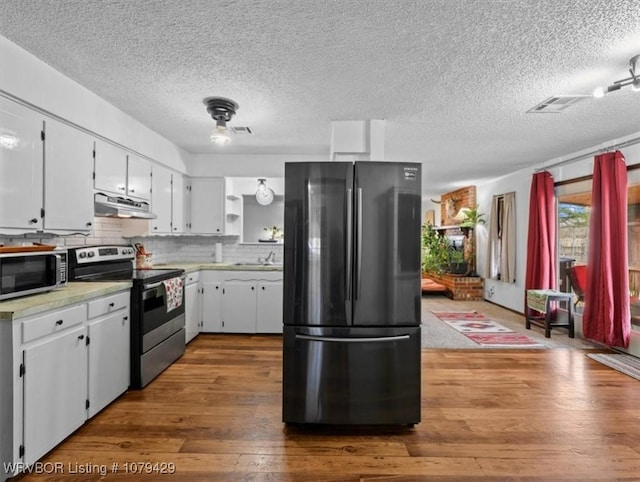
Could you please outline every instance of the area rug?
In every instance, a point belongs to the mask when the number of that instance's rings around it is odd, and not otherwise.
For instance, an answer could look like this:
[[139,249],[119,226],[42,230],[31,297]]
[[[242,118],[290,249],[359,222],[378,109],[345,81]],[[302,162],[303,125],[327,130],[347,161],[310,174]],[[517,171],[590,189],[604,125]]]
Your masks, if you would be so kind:
[[477,312],[433,312],[437,317],[451,327],[479,345],[483,347],[516,348],[546,348],[544,345],[522,334],[513,331],[507,328]]
[[593,354],[587,354],[588,357],[635,379],[640,380],[640,359],[630,355],[624,354],[607,354],[595,353]]

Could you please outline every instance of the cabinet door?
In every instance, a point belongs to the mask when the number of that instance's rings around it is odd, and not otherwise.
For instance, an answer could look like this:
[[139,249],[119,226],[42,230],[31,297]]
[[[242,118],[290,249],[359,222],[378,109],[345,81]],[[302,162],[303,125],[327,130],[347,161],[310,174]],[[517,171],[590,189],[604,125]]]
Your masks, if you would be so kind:
[[94,139],[90,136],[79,130],[54,120],[45,120],[45,162],[44,205],[45,210],[44,225],[45,230],[90,231],[94,216],[92,179]]
[[89,401],[88,418],[92,417],[129,388],[130,371],[129,365],[130,353],[130,325],[129,312],[128,308],[96,320],[88,324],[88,335],[90,339],[89,350],[89,368],[88,381]]
[[206,282],[202,284],[202,332],[222,332],[222,284],[218,282]]
[[187,343],[193,339],[198,334],[200,325],[202,309],[201,305],[200,290],[198,282],[186,285],[185,290],[185,315],[186,319],[185,324],[185,338]]
[[184,214],[184,195],[185,197],[184,179],[182,175],[173,172],[172,177],[172,207],[171,211],[172,215],[171,225],[173,234],[183,233],[185,229],[184,222],[185,217]]
[[159,166],[153,166],[152,191],[151,201],[152,211],[158,218],[152,220],[151,225],[151,232],[154,234],[162,233],[166,234],[171,232],[171,182],[172,174],[170,170]]
[[128,157],[127,168],[127,196],[145,200],[148,201],[151,199],[151,164],[147,161],[129,153]]
[[230,333],[256,333],[256,284],[253,282],[233,281],[227,282],[226,280],[223,284],[222,315],[222,331]]
[[24,350],[25,373],[24,378],[24,446],[25,450],[24,463],[32,464],[84,423],[86,419],[87,381],[87,352],[85,328],[79,327],[45,342]]
[[114,193],[122,196],[126,194],[127,156],[126,151],[109,143],[100,140],[96,140],[95,147],[95,166],[94,164],[95,175],[94,186],[96,190]]
[[283,282],[274,282],[272,283],[258,283],[257,292],[257,313],[256,328],[257,333],[282,333],[283,329]]
[[43,118],[37,112],[0,97],[0,134],[2,138],[0,161],[0,228],[20,229],[24,232],[42,229],[41,209],[43,205],[43,148],[42,144]]
[[223,198],[224,186],[224,179],[215,179],[193,178],[191,182],[191,232],[195,234],[224,234],[224,218],[223,214],[224,208]]

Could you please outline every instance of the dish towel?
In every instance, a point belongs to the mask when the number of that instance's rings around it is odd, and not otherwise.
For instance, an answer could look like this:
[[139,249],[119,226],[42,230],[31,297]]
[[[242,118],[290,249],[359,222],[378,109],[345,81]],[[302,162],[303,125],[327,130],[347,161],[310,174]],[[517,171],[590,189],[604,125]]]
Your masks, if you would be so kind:
[[181,306],[183,297],[183,280],[181,277],[177,277],[162,281],[167,295],[167,313]]

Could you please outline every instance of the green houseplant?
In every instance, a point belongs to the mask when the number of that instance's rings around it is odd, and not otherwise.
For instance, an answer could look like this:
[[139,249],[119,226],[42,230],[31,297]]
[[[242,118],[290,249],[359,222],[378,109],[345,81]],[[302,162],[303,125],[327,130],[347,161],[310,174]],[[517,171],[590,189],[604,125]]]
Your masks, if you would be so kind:
[[468,263],[467,275],[471,276],[477,276],[476,269],[476,242],[474,234],[474,230],[478,224],[485,224],[484,213],[479,212],[479,206],[477,204],[472,208],[466,208],[464,211],[464,217],[460,225],[465,235],[465,242],[469,248],[464,250],[468,253],[467,259]]
[[422,273],[431,272],[441,274],[449,262],[449,243],[431,224],[427,223],[422,225]]

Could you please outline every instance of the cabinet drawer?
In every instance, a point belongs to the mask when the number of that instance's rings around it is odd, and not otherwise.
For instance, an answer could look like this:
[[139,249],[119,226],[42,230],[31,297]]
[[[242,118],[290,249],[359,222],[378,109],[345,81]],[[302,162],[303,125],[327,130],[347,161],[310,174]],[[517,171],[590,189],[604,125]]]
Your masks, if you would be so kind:
[[22,342],[26,343],[41,337],[62,331],[72,326],[83,323],[86,317],[86,309],[84,304],[52,312],[27,320],[22,323]]
[[189,284],[196,283],[199,281],[200,273],[199,271],[195,272],[186,274],[185,280],[185,284]]
[[88,318],[90,319],[104,315],[127,307],[129,306],[130,298],[130,291],[124,292],[98,299],[88,303]]

